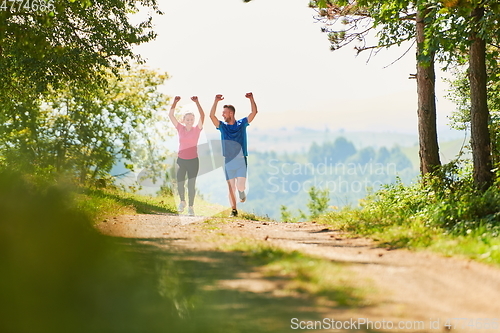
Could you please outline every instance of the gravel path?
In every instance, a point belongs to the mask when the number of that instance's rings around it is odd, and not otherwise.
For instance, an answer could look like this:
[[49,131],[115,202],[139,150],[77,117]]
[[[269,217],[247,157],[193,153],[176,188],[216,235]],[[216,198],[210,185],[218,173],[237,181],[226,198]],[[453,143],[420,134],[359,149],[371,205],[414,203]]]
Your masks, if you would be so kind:
[[[377,306],[331,313],[326,308],[324,315],[341,317],[347,320],[354,318],[367,318],[378,325],[385,319],[387,332],[440,332],[447,331],[446,323],[455,324],[454,332],[500,332],[500,327],[496,329],[484,328],[486,322],[500,326],[500,269],[468,260],[455,258],[448,258],[427,252],[413,252],[405,250],[390,250],[377,247],[371,240],[360,238],[354,239],[337,230],[332,230],[313,222],[291,223],[252,221],[236,219],[229,219],[217,224],[215,228],[207,228],[204,217],[196,217],[169,215],[131,215],[115,217],[99,224],[98,229],[104,234],[118,237],[151,239],[156,238],[169,239],[169,246],[187,250],[200,249],[214,249],[218,245],[208,239],[215,233],[231,236],[263,240],[284,248],[298,250],[305,253],[337,262],[342,262],[361,279],[369,279],[377,289]],[[262,277],[254,276],[244,280],[225,282],[235,288],[244,288],[253,292],[268,291],[276,286]],[[396,326],[404,322],[410,329],[400,329]]]

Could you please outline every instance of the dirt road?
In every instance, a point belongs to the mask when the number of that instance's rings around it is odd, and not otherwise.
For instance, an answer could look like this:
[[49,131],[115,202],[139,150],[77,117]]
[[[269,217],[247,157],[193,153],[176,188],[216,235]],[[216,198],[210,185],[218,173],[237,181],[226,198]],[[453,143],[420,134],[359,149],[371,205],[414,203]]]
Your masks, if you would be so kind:
[[[184,251],[215,250],[221,245],[209,240],[211,235],[222,234],[226,237],[242,237],[265,241],[283,248],[296,250],[331,261],[345,263],[345,267],[356,274],[358,279],[367,279],[375,288],[377,301],[374,305],[360,308],[332,309],[325,308],[317,309],[319,318],[341,318],[345,321],[369,320],[373,326],[357,331],[411,332],[439,332],[451,330],[455,332],[500,332],[500,269],[463,259],[448,258],[427,252],[413,252],[405,250],[390,250],[378,247],[373,241],[361,238],[354,239],[343,233],[312,222],[296,223],[267,222],[236,219],[226,219],[218,223],[213,222],[209,225],[203,221],[207,218],[167,215],[130,215],[113,218],[98,224],[98,228],[103,234],[119,237],[150,240],[158,239],[169,240],[164,246]],[[224,287],[237,289],[253,293],[264,293],[275,292],[278,287],[273,280],[255,273],[224,281]],[[290,322],[290,333],[296,328],[307,328],[307,317],[297,313],[296,320]],[[350,331],[344,327],[333,332]]]

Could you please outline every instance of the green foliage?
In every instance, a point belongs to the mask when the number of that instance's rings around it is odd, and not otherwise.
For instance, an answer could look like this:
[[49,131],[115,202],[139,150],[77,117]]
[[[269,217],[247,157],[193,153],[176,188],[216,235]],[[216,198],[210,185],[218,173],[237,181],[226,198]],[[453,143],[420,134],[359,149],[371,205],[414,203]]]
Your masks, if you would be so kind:
[[326,211],[329,207],[328,205],[330,198],[329,190],[325,189],[321,190],[313,186],[308,189],[309,199],[307,206],[309,210],[309,214],[307,214],[300,209],[297,210],[297,217],[291,212],[288,209],[285,205],[280,205],[281,219],[284,222],[293,222],[304,221],[308,219],[314,219],[318,217]]
[[330,199],[329,196],[329,189],[324,189],[322,190],[312,186],[308,192],[310,199],[307,205],[310,213],[309,217],[312,219],[316,218],[323,213],[328,209],[328,204]]
[[287,207],[285,205],[281,205],[280,207],[281,217],[281,221],[286,222],[297,222],[299,218],[295,217],[294,217],[293,213],[289,211]]
[[465,173],[455,162],[445,166],[436,174],[427,176],[421,181],[410,186],[405,186],[400,183],[385,186],[382,190],[376,193],[365,202],[362,209],[370,213],[375,219],[379,219],[384,223],[397,223],[402,224],[412,220],[418,220],[431,228],[441,228],[452,234],[459,235],[465,235],[469,229],[487,225],[496,235],[500,229],[500,215],[497,210],[500,205],[500,194],[495,186],[483,193],[477,190],[473,184],[469,167]]
[[[319,18],[322,19],[325,24],[321,31],[328,33],[328,37],[331,43],[331,49],[335,50],[352,43],[357,43],[354,48],[359,52],[377,47],[378,48],[394,46],[413,39],[415,34],[415,25],[413,21],[415,18],[415,11],[413,5],[410,1],[376,1],[366,0],[362,1],[330,0],[312,0],[309,6],[318,9]],[[370,45],[369,33],[373,31],[377,35],[378,41],[375,45]]]
[[[218,251],[170,252],[162,239],[122,239],[100,235],[90,225],[97,216],[115,215],[124,212],[116,208],[130,206],[142,212],[168,212],[168,204],[160,202],[169,198],[147,198],[106,190],[91,190],[75,194],[71,188],[29,175],[0,171],[0,265],[3,269],[0,278],[0,293],[3,297],[0,306],[0,331],[25,333],[104,332],[257,332],[277,332],[275,323],[285,326],[280,332],[290,330],[283,323],[289,319],[290,308],[277,315],[276,308],[282,306],[282,298],[270,306],[266,293],[250,293],[222,287],[222,281],[240,280],[242,272],[255,272],[255,266],[243,266],[242,255]],[[270,314],[273,325],[269,329],[269,320],[263,324],[255,324],[255,317],[262,318],[262,313]],[[246,304],[249,308],[227,307],[228,301],[232,304]],[[351,291],[342,282],[336,285],[340,291]],[[247,309],[263,309],[258,317],[253,311],[250,315]],[[303,307],[304,303],[301,299],[293,309]],[[238,323],[224,319],[239,317]],[[354,301],[349,294],[345,294],[347,302]],[[352,294],[361,295],[357,288]],[[90,220],[87,213],[92,213]]]
[[109,332],[116,331],[120,332],[133,331],[164,332],[175,318],[175,306],[172,301],[161,297],[157,290],[157,278],[144,269],[147,261],[131,253],[129,245],[120,244],[115,240],[101,235],[91,228],[91,221],[75,207],[72,194],[65,187],[14,172],[0,171],[0,264],[2,271],[0,278],[0,292],[2,299],[0,306],[0,332]]
[[240,211],[238,215],[239,218],[251,221],[257,221],[270,220],[266,217],[257,216],[255,213],[249,213]]
[[[487,62],[488,87],[487,96],[488,108],[490,115],[490,120],[489,127],[491,142],[493,165],[497,166],[500,162],[500,65],[500,57],[497,52],[496,47],[489,47],[487,51],[489,55],[497,53],[491,60]],[[457,110],[453,113],[451,118],[453,127],[461,130],[470,128],[470,123],[471,119],[470,114],[470,84],[468,78],[468,69],[463,66],[455,70],[453,79],[449,80],[450,88],[447,98],[454,102],[457,106]]]
[[137,167],[147,167],[156,177],[163,172],[166,150],[159,145],[169,133],[156,125],[161,123],[157,111],[162,111],[169,98],[158,91],[158,87],[167,79],[167,75],[137,66],[127,71],[122,69],[119,78],[109,72],[107,78],[108,82],[105,87],[98,87],[91,91],[77,86],[68,86],[57,90],[52,89],[40,100],[33,107],[30,120],[32,124],[27,129],[25,122],[16,118],[0,125],[5,135],[0,140],[0,153],[13,165],[18,165],[22,169],[26,169],[26,163],[32,171],[67,173],[77,176],[82,184],[106,176],[118,159],[132,160]]
[[[399,182],[384,187],[364,200],[361,207],[357,209],[347,208],[339,212],[332,212],[323,216],[323,220],[345,230],[372,237],[381,241],[383,245],[391,247],[429,247],[448,254],[459,254],[488,261],[500,263],[500,255],[495,259],[500,231],[500,214],[497,209],[500,205],[500,188],[498,183],[483,192],[475,188],[471,173],[471,166],[466,163],[461,165],[456,161],[442,167],[440,171],[432,175],[428,175],[418,183],[406,186]],[[448,246],[449,242],[457,242],[462,245],[453,250]]]
[[[172,186],[171,183],[165,182],[161,185],[159,192],[158,190],[157,194],[160,196],[172,196],[174,195],[174,191]],[[168,181],[168,178],[165,180]]]
[[133,51],[134,46],[151,40],[155,37],[150,14],[141,22],[133,24],[130,18],[132,13],[136,13],[142,6],[151,8],[154,12],[159,13],[156,0],[128,1],[113,0],[91,1],[77,1],[53,0],[48,8],[27,9],[22,6],[9,6],[0,12],[0,89],[4,98],[0,99],[2,110],[23,108],[21,101],[29,101],[29,97],[37,97],[51,86],[58,89],[69,83],[91,88],[103,83],[104,69],[121,67],[128,64],[132,60],[141,60]]
[[163,195],[155,197],[148,196],[144,196],[115,189],[111,189],[81,188],[75,195],[75,203],[78,210],[86,214],[95,222],[100,222],[110,217],[125,214],[142,214],[169,213],[173,214],[177,213],[174,200],[172,195]]
[[[143,115],[154,102],[150,99],[147,105],[134,102],[130,95],[122,99],[117,96],[116,88],[131,82],[128,70],[133,63],[142,61],[133,51],[133,46],[152,40],[155,36],[152,30],[151,14],[136,23],[132,23],[132,14],[145,7],[159,13],[156,0],[134,1],[105,0],[101,1],[80,1],[52,0],[48,2],[22,2],[8,1],[8,6],[0,10],[0,105],[0,163],[33,173],[51,174],[63,170],[73,173],[79,172],[82,179],[101,177],[113,162],[112,154],[118,153],[110,145],[127,147],[129,140],[128,135],[116,135],[121,120],[125,119],[123,133],[130,132],[130,127],[136,127],[136,114],[124,112],[144,107]],[[162,83],[145,80],[144,91],[133,88],[136,102],[151,94],[150,88]],[[118,74],[122,74],[124,82],[120,84]],[[115,100],[103,98],[107,94]],[[39,7],[26,8],[31,4]],[[157,104],[165,101],[155,100]],[[122,89],[121,94],[127,91]]]

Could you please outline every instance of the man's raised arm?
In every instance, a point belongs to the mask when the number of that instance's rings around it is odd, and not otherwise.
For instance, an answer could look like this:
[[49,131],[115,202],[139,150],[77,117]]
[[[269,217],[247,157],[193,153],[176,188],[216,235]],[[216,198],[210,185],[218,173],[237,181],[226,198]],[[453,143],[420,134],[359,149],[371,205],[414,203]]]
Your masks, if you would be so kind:
[[220,94],[219,94],[215,96],[215,99],[212,107],[210,113],[210,118],[217,129],[219,126],[220,121],[219,120],[215,115],[217,107],[219,101],[223,100],[225,98]]
[[247,118],[249,123],[253,121],[258,112],[257,108],[253,95],[254,94],[250,92],[245,95],[245,97],[249,98],[251,103],[251,112]]

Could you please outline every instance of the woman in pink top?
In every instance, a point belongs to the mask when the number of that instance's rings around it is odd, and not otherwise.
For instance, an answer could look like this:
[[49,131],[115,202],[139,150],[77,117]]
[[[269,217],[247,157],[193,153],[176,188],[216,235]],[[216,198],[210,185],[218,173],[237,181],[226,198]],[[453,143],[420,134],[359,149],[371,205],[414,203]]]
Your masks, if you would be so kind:
[[185,180],[187,174],[188,180],[188,192],[189,200],[188,215],[194,216],[194,211],[193,207],[195,195],[195,185],[199,167],[199,162],[197,150],[198,140],[202,129],[205,115],[196,95],[190,99],[196,103],[200,116],[198,124],[194,126],[195,117],[193,113],[189,112],[184,115],[180,123],[174,116],[175,109],[180,97],[176,96],[174,100],[169,113],[169,117],[177,129],[179,136],[179,149],[177,162],[178,166],[177,175],[178,192],[180,197],[180,204],[177,211],[182,212],[186,206],[185,195]]

